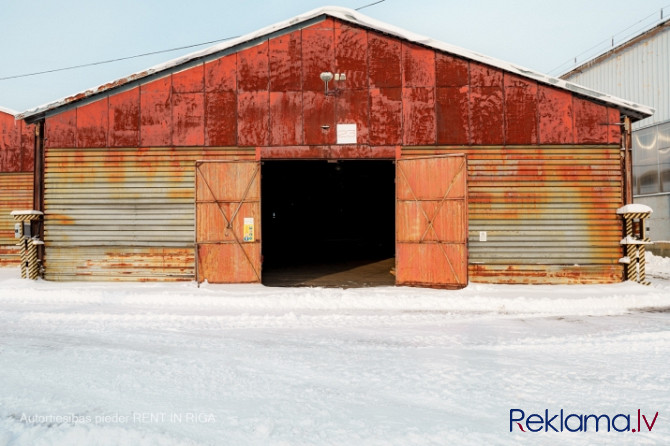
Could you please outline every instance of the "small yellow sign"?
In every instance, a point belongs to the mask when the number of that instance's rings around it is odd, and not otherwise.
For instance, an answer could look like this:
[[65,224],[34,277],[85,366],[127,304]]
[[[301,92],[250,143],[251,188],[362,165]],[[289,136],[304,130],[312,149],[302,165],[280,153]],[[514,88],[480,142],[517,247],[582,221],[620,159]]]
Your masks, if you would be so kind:
[[246,242],[253,242],[255,241],[254,232],[254,218],[244,218],[243,241]]

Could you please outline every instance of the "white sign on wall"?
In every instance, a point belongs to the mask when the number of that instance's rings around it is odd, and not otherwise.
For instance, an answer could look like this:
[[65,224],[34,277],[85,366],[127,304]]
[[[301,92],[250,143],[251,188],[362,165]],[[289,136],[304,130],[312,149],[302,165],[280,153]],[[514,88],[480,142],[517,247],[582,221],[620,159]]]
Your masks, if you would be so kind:
[[337,144],[357,144],[357,131],[356,124],[337,124]]

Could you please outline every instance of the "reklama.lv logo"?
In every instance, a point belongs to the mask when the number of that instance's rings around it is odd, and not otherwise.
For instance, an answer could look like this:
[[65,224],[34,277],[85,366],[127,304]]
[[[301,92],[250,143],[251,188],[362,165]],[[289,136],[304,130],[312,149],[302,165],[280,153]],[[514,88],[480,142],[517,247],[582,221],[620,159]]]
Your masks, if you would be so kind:
[[645,427],[648,432],[652,431],[659,415],[658,411],[651,417],[641,413],[640,408],[634,415],[619,413],[612,416],[605,414],[598,415],[594,414],[580,414],[572,413],[566,414],[563,408],[557,413],[545,409],[544,414],[533,413],[527,416],[523,409],[510,409],[509,424],[510,432],[516,431],[527,432],[547,432],[551,431],[558,432],[595,432],[604,431],[609,432],[613,430],[617,432],[641,432]]

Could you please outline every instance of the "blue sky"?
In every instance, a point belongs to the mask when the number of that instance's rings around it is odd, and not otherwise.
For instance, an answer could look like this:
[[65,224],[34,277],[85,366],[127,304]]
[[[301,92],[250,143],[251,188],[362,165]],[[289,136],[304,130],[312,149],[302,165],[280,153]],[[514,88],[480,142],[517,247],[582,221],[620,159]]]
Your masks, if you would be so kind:
[[[117,0],[113,1],[83,0],[38,0],[28,3],[11,0],[0,0],[0,27],[3,37],[0,43],[0,78],[135,55],[245,34],[321,6],[334,3],[303,0],[230,1],[200,0]],[[661,8],[666,7],[665,16],[670,15],[670,0],[567,0],[555,1],[533,0],[386,0],[360,12],[379,20],[458,46],[543,72],[556,75],[559,66],[598,44],[601,50],[613,35],[617,41],[657,19]],[[200,47],[63,72],[0,81],[0,106],[22,111],[132,73],[204,47]],[[358,8],[376,0],[342,0],[336,6]]]

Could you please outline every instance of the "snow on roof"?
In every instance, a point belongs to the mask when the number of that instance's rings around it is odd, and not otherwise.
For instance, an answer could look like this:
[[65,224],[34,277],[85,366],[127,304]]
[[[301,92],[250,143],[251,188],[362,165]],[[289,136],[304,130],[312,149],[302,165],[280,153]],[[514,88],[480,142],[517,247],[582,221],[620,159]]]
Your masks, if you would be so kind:
[[78,94],[36,107],[18,114],[17,119],[24,119],[45,113],[70,103],[90,97],[154,74],[162,72],[189,62],[251,41],[322,16],[328,16],[366,28],[378,31],[401,39],[495,67],[549,85],[591,98],[619,109],[633,118],[642,119],[652,115],[655,109],[603,93],[529,69],[423,36],[371,18],[351,9],[341,7],[325,6],[245,35],[169,61],[131,75],[87,90]]
[[8,108],[0,106],[0,112],[14,116],[15,116],[19,113],[18,112]]
[[640,213],[652,213],[653,211],[651,207],[641,204],[629,204],[624,206],[617,209],[617,214]]

